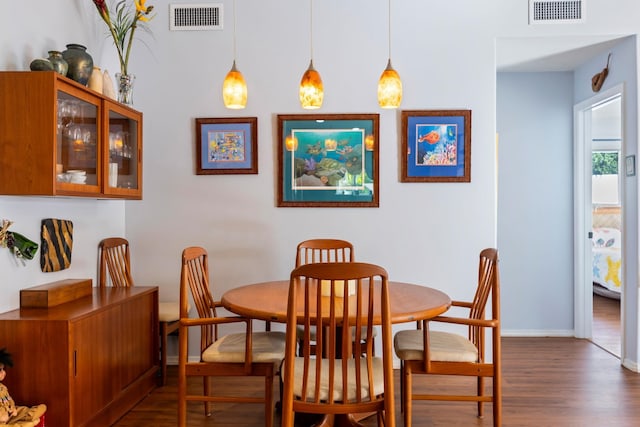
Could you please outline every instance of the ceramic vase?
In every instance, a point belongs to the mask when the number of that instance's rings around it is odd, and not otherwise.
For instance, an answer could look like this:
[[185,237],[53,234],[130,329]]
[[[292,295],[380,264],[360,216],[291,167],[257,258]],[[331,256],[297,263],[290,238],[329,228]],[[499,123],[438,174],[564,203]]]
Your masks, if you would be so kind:
[[52,50],[48,52],[49,56],[48,57],[49,62],[53,65],[53,69],[58,73],[64,76],[68,75],[67,74],[68,68],[68,64],[64,58],[62,57],[62,53],[58,51]]
[[94,65],[93,70],[88,83],[88,87],[96,92],[103,93],[103,75],[101,69],[95,66]]
[[62,52],[62,56],[68,64],[67,78],[68,77],[81,84],[86,86],[93,70],[93,60],[90,54],[86,52],[86,47],[79,44],[68,44],[66,50]]
[[48,59],[38,58],[33,60],[30,64],[30,70],[33,71],[51,71],[54,69],[53,66]]
[[111,77],[108,71],[109,70],[104,70],[103,77],[103,94],[108,97],[112,99],[116,100],[117,98],[115,91],[113,79]]
[[129,105],[133,105],[133,86],[135,79],[135,74],[126,74],[116,73],[116,82],[118,90],[118,101],[124,104]]

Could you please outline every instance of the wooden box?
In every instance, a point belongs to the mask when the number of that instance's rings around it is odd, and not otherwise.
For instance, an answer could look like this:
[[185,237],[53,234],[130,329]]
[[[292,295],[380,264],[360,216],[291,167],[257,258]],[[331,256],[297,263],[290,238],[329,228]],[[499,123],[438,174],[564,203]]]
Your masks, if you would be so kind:
[[83,297],[92,295],[92,279],[67,279],[25,289],[20,291],[20,308],[47,308],[62,304]]

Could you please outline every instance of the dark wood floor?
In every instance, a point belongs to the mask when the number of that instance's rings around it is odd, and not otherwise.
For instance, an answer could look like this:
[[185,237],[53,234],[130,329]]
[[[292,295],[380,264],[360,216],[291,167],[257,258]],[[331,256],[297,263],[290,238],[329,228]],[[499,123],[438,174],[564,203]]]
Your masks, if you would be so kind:
[[619,358],[621,354],[621,333],[620,300],[613,299],[595,294],[593,296],[593,316],[592,341]]
[[[622,368],[619,359],[589,341],[569,338],[509,338],[503,338],[503,426],[582,427],[628,427],[640,425],[640,374]],[[177,388],[176,367],[172,365],[169,369],[168,385],[157,389],[118,422],[114,427],[137,427],[141,426],[176,427],[177,414]],[[475,404],[469,403],[414,402],[414,426],[457,427],[492,426],[491,406],[487,405],[485,419],[475,417]],[[262,406],[249,404],[218,404],[211,419],[203,415],[202,403],[189,406],[189,427],[214,426],[230,426],[259,427],[264,425]],[[226,391],[234,389],[239,392],[260,395],[262,381],[254,379],[241,379],[240,384],[221,378],[217,384]],[[450,379],[433,378],[428,382],[421,378],[415,380],[416,386],[441,388],[446,385],[460,387],[466,385]],[[374,416],[362,423],[367,427],[376,425]],[[201,381],[194,380],[188,387],[201,387]],[[397,409],[398,426],[402,426],[401,412]],[[280,418],[276,417],[275,426],[280,425]]]

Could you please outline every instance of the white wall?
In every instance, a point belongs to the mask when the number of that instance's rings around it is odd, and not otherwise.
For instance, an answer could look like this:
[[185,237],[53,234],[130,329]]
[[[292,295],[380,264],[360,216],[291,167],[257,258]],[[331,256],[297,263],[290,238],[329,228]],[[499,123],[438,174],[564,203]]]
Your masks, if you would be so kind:
[[[489,4],[458,0],[393,2],[392,59],[404,82],[403,109],[469,109],[473,110],[471,184],[400,184],[399,179],[399,112],[378,109],[375,84],[387,61],[387,0],[326,0],[314,2],[314,62],[325,83],[325,102],[319,113],[380,113],[380,209],[275,208],[276,150],[276,113],[304,113],[297,101],[297,86],[309,60],[308,3],[295,0],[237,1],[237,62],[249,85],[248,108],[239,112],[224,109],[220,95],[222,81],[232,62],[232,1],[225,0],[226,29],[212,32],[169,32],[168,5],[155,1],[157,16],[151,23],[153,37],[135,45],[129,68],[137,75],[134,106],[144,112],[144,200],[129,202],[75,201],[68,199],[20,199],[0,197],[0,216],[16,220],[15,230],[36,237],[40,219],[54,215],[92,224],[101,217],[105,224],[75,234],[79,242],[71,269],[59,276],[91,276],[88,265],[95,263],[95,246],[104,235],[124,234],[132,242],[133,274],[138,283],[157,283],[163,300],[177,296],[180,252],[187,245],[203,245],[209,252],[217,295],[239,284],[285,277],[292,267],[294,245],[308,237],[339,236],[354,242],[358,259],[383,264],[393,279],[423,283],[443,289],[454,298],[469,298],[475,286],[478,251],[496,244],[496,128],[495,37],[507,36],[637,33],[640,5],[630,0],[612,8],[608,0],[590,0],[588,13],[595,18],[580,26],[527,26],[527,0],[501,0]],[[30,60],[68,42],[84,42],[100,66],[114,72],[115,55],[91,1],[63,0],[39,3],[37,14],[29,2],[13,2],[1,29],[0,69],[27,69]],[[194,118],[233,116],[258,116],[259,176],[194,176]],[[38,272],[33,261],[26,269],[13,265],[0,248],[0,268],[5,298],[0,303],[2,309],[16,308],[19,289],[53,280],[51,275]],[[540,310],[520,319],[522,328],[539,328]],[[78,205],[92,207],[93,212],[76,215]],[[544,325],[553,330],[568,327],[562,322]],[[521,302],[504,299],[503,306]],[[523,263],[527,261],[513,258],[508,262]],[[504,288],[514,286],[503,280]],[[194,3],[188,0],[171,3]]]
[[573,335],[573,203],[572,195],[573,173],[573,72],[556,72],[552,73],[498,73],[497,86],[497,129],[499,137],[498,222],[498,246],[501,252],[501,274],[503,303],[502,308],[504,334],[557,335]]
[[[96,276],[97,242],[105,236],[125,234],[125,205],[123,201],[90,200],[67,198],[14,197],[0,196],[0,219],[11,219],[14,223],[9,230],[18,232],[40,244],[41,220],[45,218],[58,218],[72,220],[74,225],[72,263],[69,269],[53,273],[43,273],[40,268],[40,249],[34,259],[23,263],[15,259],[8,249],[0,248],[0,284],[2,291],[0,302],[0,313],[19,306],[19,290],[25,288],[68,278],[92,278],[95,284]],[[77,42],[86,45],[96,58],[104,39],[102,29],[98,30],[89,17],[95,13],[95,7],[91,1],[65,0],[53,2],[38,2],[37,13],[33,5],[22,2],[3,2],[2,7],[2,24],[0,28],[0,70],[28,70],[31,60],[38,57],[47,57],[47,50],[64,50],[67,43]],[[0,144],[4,143],[0,134]]]

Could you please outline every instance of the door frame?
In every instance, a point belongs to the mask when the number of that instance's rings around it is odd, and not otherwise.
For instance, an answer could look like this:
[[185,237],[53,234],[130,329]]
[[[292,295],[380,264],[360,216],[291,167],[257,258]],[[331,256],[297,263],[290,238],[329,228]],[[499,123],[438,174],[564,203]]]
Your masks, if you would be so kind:
[[[592,152],[591,135],[591,109],[611,99],[619,96],[621,100],[621,131],[622,139],[620,161],[624,161],[626,150],[625,146],[624,105],[624,84],[619,84],[575,105],[574,106],[574,258],[574,333],[577,338],[592,339],[593,303],[592,287],[584,285],[592,283],[592,245],[589,234],[592,230],[591,171],[591,156]],[[625,352],[625,332],[626,326],[624,310],[621,310],[621,361]],[[625,179],[620,179],[621,217],[625,218]],[[621,255],[623,267],[626,263],[626,252],[624,248]],[[625,286],[621,291],[621,309],[625,296]]]

